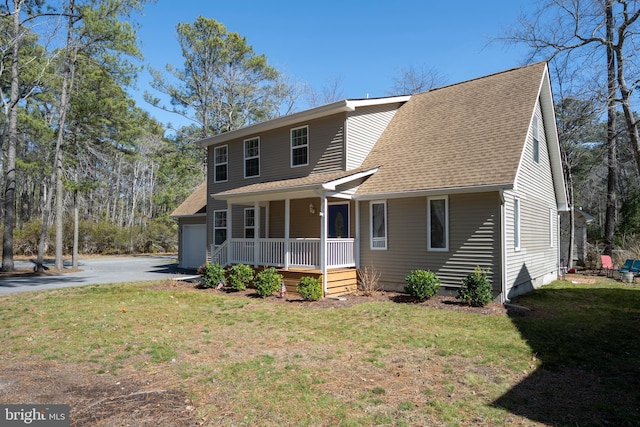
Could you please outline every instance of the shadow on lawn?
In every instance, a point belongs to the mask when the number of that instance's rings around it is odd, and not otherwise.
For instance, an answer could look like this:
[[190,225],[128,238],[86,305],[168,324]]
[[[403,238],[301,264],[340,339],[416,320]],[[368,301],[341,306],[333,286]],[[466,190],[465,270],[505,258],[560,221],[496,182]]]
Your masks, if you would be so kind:
[[640,426],[640,291],[628,289],[593,288],[574,289],[542,289],[521,298],[516,303],[532,308],[532,312],[514,311],[512,320],[541,363],[539,368],[497,400],[494,405],[532,420],[553,425],[585,426],[589,425]]

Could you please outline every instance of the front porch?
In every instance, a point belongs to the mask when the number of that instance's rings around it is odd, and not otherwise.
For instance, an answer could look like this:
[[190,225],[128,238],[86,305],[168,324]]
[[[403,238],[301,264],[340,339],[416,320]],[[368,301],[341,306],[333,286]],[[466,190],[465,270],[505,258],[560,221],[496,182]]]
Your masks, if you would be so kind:
[[323,285],[323,293],[325,297],[336,297],[357,291],[356,248],[356,238],[332,238],[326,239],[326,247],[323,251],[322,239],[310,238],[292,238],[288,239],[274,238],[233,238],[219,246],[211,245],[211,262],[224,266],[238,264],[246,264],[256,268],[268,266],[276,267],[283,276],[288,292],[295,292],[295,288],[302,276],[310,276],[318,278]]

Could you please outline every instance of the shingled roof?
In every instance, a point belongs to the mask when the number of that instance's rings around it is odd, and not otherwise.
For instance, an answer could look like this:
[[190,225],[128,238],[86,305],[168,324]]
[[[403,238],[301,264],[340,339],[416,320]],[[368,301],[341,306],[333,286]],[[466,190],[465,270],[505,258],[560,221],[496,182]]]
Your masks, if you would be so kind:
[[173,211],[170,216],[173,217],[180,217],[189,216],[206,213],[207,197],[207,189],[206,180],[205,180],[188,196],[186,200]]
[[442,190],[513,186],[530,123],[546,70],[546,63],[538,63],[414,95],[399,110],[362,165],[363,168],[379,167],[378,171],[359,187],[357,196],[404,194]]

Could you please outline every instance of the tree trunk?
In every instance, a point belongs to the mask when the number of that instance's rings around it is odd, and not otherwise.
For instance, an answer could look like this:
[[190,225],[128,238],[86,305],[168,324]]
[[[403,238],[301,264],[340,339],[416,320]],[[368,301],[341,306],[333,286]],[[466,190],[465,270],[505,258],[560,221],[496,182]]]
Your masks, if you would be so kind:
[[72,264],[72,268],[77,271],[78,265],[78,252],[79,230],[79,219],[78,196],[78,191],[79,190],[75,189],[73,198],[74,210],[74,226],[73,241]]
[[11,70],[11,87],[8,124],[8,146],[7,151],[5,187],[4,198],[4,220],[2,266],[2,271],[14,271],[13,234],[14,233],[16,209],[16,156],[17,134],[17,112],[19,97],[19,74],[20,16],[22,1],[14,0],[13,23],[12,57]]
[[616,189],[618,169],[617,152],[616,119],[616,108],[615,104],[616,86],[616,76],[615,55],[613,47],[614,32],[613,9],[613,0],[606,0],[605,15],[606,13],[607,61],[607,86],[608,90],[607,107],[607,165],[608,169],[607,182],[607,199],[605,223],[604,236],[604,254],[608,255],[612,255],[613,249],[613,239],[615,230],[616,210],[617,210]]

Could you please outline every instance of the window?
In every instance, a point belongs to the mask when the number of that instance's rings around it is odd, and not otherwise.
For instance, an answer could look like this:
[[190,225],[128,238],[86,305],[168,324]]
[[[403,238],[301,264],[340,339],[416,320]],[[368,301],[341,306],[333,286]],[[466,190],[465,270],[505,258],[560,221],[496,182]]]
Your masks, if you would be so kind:
[[370,216],[371,250],[387,250],[387,238],[386,215],[386,202],[382,201],[383,202],[370,202]]
[[308,165],[308,151],[309,147],[308,136],[308,126],[291,129],[291,166],[294,167]]
[[215,246],[222,245],[226,241],[227,237],[227,210],[221,210],[219,211],[214,211],[214,242]]
[[514,227],[514,249],[519,252],[521,241],[520,230],[520,199],[515,197],[514,202],[514,211],[513,215],[514,215],[513,221]]
[[435,251],[448,251],[448,198],[446,197],[432,197],[428,198],[428,211],[427,215],[428,219],[427,230],[428,250]]
[[244,178],[252,177],[256,177],[260,175],[260,138],[253,138],[244,141]]
[[533,143],[533,159],[535,163],[539,163],[539,134],[538,117],[534,115],[532,123]]
[[228,148],[225,144],[224,146],[219,146],[214,149],[214,182],[222,182],[227,181],[228,154],[227,152]]
[[554,246],[554,210],[553,208],[549,208],[549,246],[552,247]]
[[255,208],[246,208],[244,211],[244,237],[248,239],[255,238]]

